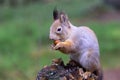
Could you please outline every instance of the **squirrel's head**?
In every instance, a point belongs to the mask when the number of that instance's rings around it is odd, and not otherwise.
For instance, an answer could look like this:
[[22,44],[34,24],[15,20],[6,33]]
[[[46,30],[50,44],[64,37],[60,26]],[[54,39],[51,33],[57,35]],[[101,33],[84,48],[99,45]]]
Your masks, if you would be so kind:
[[64,41],[69,37],[70,33],[70,28],[71,30],[70,24],[68,18],[66,14],[62,12],[58,12],[55,8],[53,12],[53,17],[54,21],[51,26],[50,29],[50,33],[49,38],[53,40],[57,40]]

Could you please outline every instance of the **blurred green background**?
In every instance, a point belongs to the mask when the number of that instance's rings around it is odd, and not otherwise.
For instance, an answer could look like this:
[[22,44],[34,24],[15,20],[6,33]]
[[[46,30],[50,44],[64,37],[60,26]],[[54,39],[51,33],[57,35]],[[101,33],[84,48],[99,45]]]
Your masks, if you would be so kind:
[[77,26],[83,25],[88,26],[95,31],[96,34],[98,38],[100,46],[101,58],[101,62],[104,70],[109,69],[120,68],[120,12],[118,6],[117,8],[112,5],[112,6],[105,1],[110,1],[108,0],[0,0],[0,80],[35,80],[36,77],[38,72],[43,66],[52,64],[51,63],[52,59],[61,57],[65,62],[68,62],[69,58],[69,56],[59,53],[61,52],[51,50],[50,46],[52,43],[49,39],[49,29],[53,21],[52,14],[53,9],[57,6],[58,9],[63,11],[67,13],[71,22],[72,23]]

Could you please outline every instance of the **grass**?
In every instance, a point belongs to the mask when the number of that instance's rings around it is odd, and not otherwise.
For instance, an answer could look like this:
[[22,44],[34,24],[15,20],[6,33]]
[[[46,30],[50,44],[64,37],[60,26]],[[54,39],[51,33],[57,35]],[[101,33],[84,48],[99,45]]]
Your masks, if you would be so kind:
[[32,80],[36,78],[37,73],[43,66],[51,64],[51,60],[55,58],[59,58],[61,57],[66,63],[69,59],[69,56],[62,54],[59,52],[50,50],[50,44],[53,42],[49,41],[48,35],[49,37],[49,28],[52,23],[52,11],[56,5],[57,5],[59,9],[63,9],[64,11],[68,13],[71,22],[75,23],[77,25],[84,25],[88,26],[95,31],[96,34],[99,40],[100,45],[101,57],[101,61],[104,68],[113,68],[120,67],[119,60],[120,62],[119,56],[120,56],[119,52],[120,52],[119,48],[120,46],[120,27],[120,23],[114,20],[110,22],[109,21],[105,23],[96,21],[93,21],[87,22],[83,24],[75,20],[78,20],[85,17],[81,15],[87,10],[95,5],[100,4],[98,0],[94,0],[89,2],[86,0],[67,1],[59,0],[61,1],[57,1],[46,3],[47,4],[37,3],[24,7],[13,8],[7,7],[0,7],[1,10],[0,15],[0,80]]

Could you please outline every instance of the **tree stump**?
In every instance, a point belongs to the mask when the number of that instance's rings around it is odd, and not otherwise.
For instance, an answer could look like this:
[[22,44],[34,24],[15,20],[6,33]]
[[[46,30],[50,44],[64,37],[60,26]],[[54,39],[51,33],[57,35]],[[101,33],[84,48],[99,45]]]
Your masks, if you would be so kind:
[[53,60],[51,65],[49,66],[44,66],[44,68],[38,72],[38,74],[36,80],[97,80],[98,76],[93,73],[89,72],[88,72],[83,68],[76,62],[72,60],[68,62],[65,66],[63,61],[60,57],[60,59],[55,59]]

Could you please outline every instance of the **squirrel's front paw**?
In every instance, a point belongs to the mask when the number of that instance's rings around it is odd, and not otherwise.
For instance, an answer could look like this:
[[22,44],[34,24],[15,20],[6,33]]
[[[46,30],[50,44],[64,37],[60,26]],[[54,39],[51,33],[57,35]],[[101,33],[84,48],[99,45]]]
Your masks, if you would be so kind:
[[55,44],[57,45],[52,49],[57,50],[61,50],[59,49],[63,48],[63,46],[62,42],[57,43],[59,44]]

